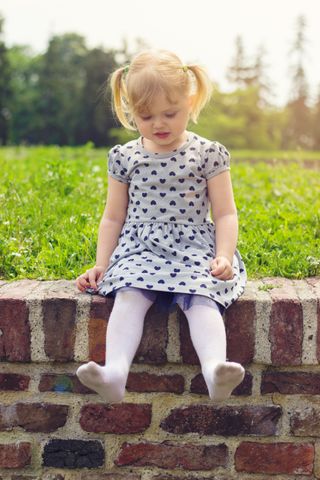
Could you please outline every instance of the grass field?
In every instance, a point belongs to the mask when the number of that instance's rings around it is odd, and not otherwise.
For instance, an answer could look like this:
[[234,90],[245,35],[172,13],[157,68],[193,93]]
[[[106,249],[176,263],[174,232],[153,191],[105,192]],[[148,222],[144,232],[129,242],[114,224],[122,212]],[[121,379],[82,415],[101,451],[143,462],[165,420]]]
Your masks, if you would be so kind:
[[[94,264],[98,224],[104,207],[107,189],[106,162],[106,149],[97,150],[88,146],[76,148],[42,147],[0,148],[0,278],[6,279],[31,278],[45,279],[74,278],[85,269]],[[310,158],[318,161],[320,154],[309,156],[305,152],[300,156],[282,152],[283,157],[256,152],[232,152],[235,160],[232,164],[232,176],[235,196],[238,209],[240,228],[238,246],[246,265],[250,279],[268,276],[281,276],[289,278],[302,278],[320,274],[320,175],[316,167],[304,169],[301,161]],[[249,162],[249,158],[259,160],[253,164]],[[274,160],[269,163],[262,160]],[[287,160],[283,164],[281,158]]]

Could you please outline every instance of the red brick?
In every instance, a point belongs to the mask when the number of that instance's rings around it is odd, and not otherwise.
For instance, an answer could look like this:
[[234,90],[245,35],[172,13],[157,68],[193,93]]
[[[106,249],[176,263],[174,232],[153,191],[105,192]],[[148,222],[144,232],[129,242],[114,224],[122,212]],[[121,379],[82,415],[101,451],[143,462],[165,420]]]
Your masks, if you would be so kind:
[[320,373],[298,372],[267,372],[262,373],[261,392],[263,394],[271,393],[292,394],[303,394],[316,395],[320,394]]
[[153,476],[151,480],[231,480],[231,478],[228,474],[228,477],[226,476],[217,475],[208,477],[200,477],[197,475],[196,477],[192,476],[193,477],[187,476],[175,476],[159,474],[160,475]]
[[152,374],[145,372],[139,372],[135,373],[131,372],[129,375],[126,387],[128,391],[141,392],[169,392],[178,394],[182,394],[184,391],[184,385],[185,381],[183,376],[178,374],[172,375],[160,375]]
[[43,301],[43,320],[45,339],[44,346],[45,352],[49,359],[59,362],[73,361],[74,357],[75,328],[76,306],[75,300],[64,298],[51,298]]
[[[250,372],[246,372],[245,377],[241,384],[236,387],[232,393],[232,395],[239,396],[247,396],[252,394],[252,375]],[[198,374],[192,379],[190,389],[190,393],[204,394],[208,395],[208,390],[202,374]]]
[[298,436],[303,436],[320,437],[320,409],[311,407],[305,407],[290,413],[290,425],[292,434]]
[[84,394],[97,393],[82,385],[76,375],[68,374],[42,374],[39,386],[39,391],[42,392],[49,391],[65,393],[67,392],[79,394]]
[[107,433],[124,434],[139,433],[144,431],[150,426],[151,420],[152,408],[150,404],[136,404],[124,403],[122,404],[105,405],[101,404],[89,404],[82,407],[80,414],[80,424],[82,429],[88,432],[101,433]]
[[314,453],[314,445],[310,443],[301,444],[287,443],[282,443],[264,444],[252,442],[243,442],[237,449],[235,455],[235,467],[238,472],[274,474],[290,474],[311,475],[313,471]]
[[175,443],[167,441],[160,443],[143,442],[135,444],[123,443],[119,456],[115,461],[116,466],[124,466],[129,465],[138,467],[141,466],[151,466],[168,469],[176,469],[176,468],[188,470],[211,470],[217,467],[226,467],[228,455],[228,451],[226,445],[222,444],[218,445],[202,445],[179,443]]
[[32,403],[19,403],[11,405],[5,406],[0,406],[0,430],[11,430],[16,427],[20,427],[29,432],[42,432],[47,433],[52,432],[65,425],[67,418],[69,407],[64,405]]
[[271,346],[271,356],[272,364],[277,366],[290,365],[300,365],[302,356],[303,322],[303,315],[302,306],[299,300],[290,298],[277,298],[272,305],[270,317],[270,329],[269,334]]
[[168,416],[161,422],[160,427],[164,430],[171,433],[178,434],[197,433],[201,435],[220,435],[227,436],[250,435],[275,435],[277,432],[277,425],[282,413],[281,407],[275,406],[247,406],[225,407],[217,408],[213,406],[201,405],[193,405],[185,407],[174,408]]
[[10,298],[4,298],[0,297],[0,360],[12,362],[29,362],[31,357],[30,350],[30,328],[28,320],[29,310],[25,300],[22,300]]
[[10,469],[17,468],[22,468],[27,466],[31,464],[31,444],[26,442],[19,442],[21,443],[9,444],[0,444],[0,468],[6,468]]
[[17,374],[13,373],[1,373],[0,376],[0,390],[7,391],[22,391],[27,390],[29,385],[30,379],[30,377],[26,375]]
[[107,324],[113,305],[113,299],[93,295],[90,310],[90,317],[88,326],[89,342],[89,359],[99,363],[105,363],[105,354],[106,334]]
[[230,306],[226,311],[225,316],[225,321],[227,337],[227,358],[231,361],[238,362],[243,365],[247,365],[253,361],[255,346],[255,325],[256,319],[255,302],[252,300],[246,300],[244,299]]

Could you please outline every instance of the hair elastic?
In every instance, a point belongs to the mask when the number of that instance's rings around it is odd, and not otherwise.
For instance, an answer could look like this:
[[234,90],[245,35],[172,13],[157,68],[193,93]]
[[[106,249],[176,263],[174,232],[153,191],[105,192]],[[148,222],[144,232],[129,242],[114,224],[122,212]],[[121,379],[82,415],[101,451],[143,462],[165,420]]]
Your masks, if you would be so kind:
[[188,71],[188,66],[187,65],[183,65],[182,68],[182,69],[186,74]]
[[126,76],[128,74],[129,70],[129,65],[127,65],[123,68],[123,72]]

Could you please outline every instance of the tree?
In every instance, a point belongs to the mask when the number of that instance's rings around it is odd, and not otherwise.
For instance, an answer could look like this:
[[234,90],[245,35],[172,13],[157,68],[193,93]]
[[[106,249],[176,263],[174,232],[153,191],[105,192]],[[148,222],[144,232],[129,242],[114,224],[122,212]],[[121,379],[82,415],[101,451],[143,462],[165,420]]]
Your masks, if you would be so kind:
[[91,141],[97,146],[105,146],[110,139],[108,134],[110,129],[115,127],[115,122],[112,114],[110,92],[107,87],[109,76],[117,66],[115,58],[115,50],[105,51],[100,48],[95,48],[87,53],[84,63],[85,80],[82,95],[82,115],[83,119],[81,127],[80,143]]
[[6,46],[2,38],[4,20],[0,14],[0,144],[7,145],[9,132],[10,112],[8,105],[12,93],[10,85],[10,75],[11,75]]
[[245,88],[252,84],[252,68],[249,64],[245,54],[244,49],[242,38],[239,34],[235,41],[235,47],[236,51],[233,59],[227,71],[227,79],[238,88]]
[[82,130],[81,120],[83,119],[81,114],[83,97],[82,94],[85,83],[85,73],[84,64],[87,54],[87,50],[84,38],[77,34],[70,33],[59,36],[55,36],[50,40],[48,48],[43,57],[43,66],[40,72],[39,85],[39,91],[41,96],[39,104],[39,112],[43,119],[43,124],[39,132],[39,141],[43,143],[56,144],[62,145],[66,144],[73,145],[78,143],[78,139]]
[[290,52],[290,56],[294,59],[289,71],[292,73],[292,86],[291,97],[288,102],[286,107],[288,118],[288,123],[283,135],[283,147],[288,148],[292,148],[296,146],[303,148],[310,148],[312,145],[312,139],[310,133],[311,120],[310,111],[308,104],[308,83],[306,77],[304,64],[306,55],[306,34],[305,36],[306,22],[304,16],[298,16],[295,37]]

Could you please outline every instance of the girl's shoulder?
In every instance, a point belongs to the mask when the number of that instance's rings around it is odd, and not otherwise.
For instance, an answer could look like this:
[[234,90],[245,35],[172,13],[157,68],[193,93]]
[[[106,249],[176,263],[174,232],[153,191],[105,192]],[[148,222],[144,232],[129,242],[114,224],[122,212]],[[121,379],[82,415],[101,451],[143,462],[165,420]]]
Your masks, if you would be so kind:
[[194,140],[193,145],[195,148],[198,147],[197,149],[200,153],[212,156],[215,154],[230,157],[230,154],[226,147],[223,144],[216,140],[210,140],[197,134],[193,134],[194,136]]
[[135,139],[123,144],[117,144],[110,149],[109,151],[109,155],[115,156],[120,156],[122,157],[127,155],[128,154],[132,153],[132,150],[135,150],[138,146],[138,141],[139,140]]

